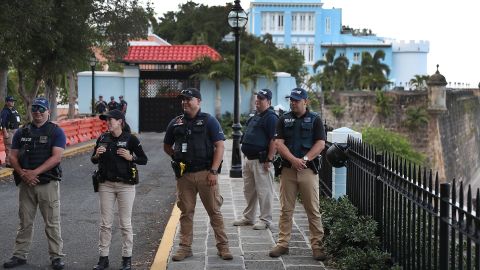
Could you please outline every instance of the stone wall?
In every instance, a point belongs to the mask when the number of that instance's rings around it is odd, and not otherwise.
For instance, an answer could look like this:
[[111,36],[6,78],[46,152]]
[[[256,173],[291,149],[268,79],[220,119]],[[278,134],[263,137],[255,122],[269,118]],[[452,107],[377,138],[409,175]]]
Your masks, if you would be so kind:
[[[427,166],[436,171],[445,172],[442,178],[450,180],[454,178],[470,182],[475,178],[475,172],[480,169],[480,90],[447,90],[447,111],[437,115],[427,110],[429,117],[430,123],[422,125],[412,131],[404,124],[407,117],[406,110],[411,107],[423,107],[427,109],[428,103],[427,91],[397,91],[385,92],[385,95],[392,99],[392,112],[390,116],[384,117],[377,113],[375,109],[376,99],[375,92],[344,91],[332,93],[331,98],[333,104],[323,106],[323,118],[335,128],[346,126],[361,132],[362,127],[375,126],[383,126],[387,129],[397,132],[408,138],[415,149],[427,156]],[[438,120],[439,135],[439,144],[432,141],[431,131],[428,127]],[[434,145],[441,145],[440,150],[444,158],[437,164],[432,160]],[[335,106],[340,106],[345,109],[342,116],[336,117],[333,112]]]
[[455,178],[466,183],[470,183],[476,180],[475,172],[480,168],[480,102],[478,90],[472,91],[464,90],[460,91],[456,90],[447,90],[447,100],[446,98],[447,111],[439,117],[439,128],[442,146],[446,179],[451,179]]
[[[428,124],[421,125],[416,129],[412,131],[408,129],[404,123],[407,118],[406,113],[407,109],[411,107],[422,107],[427,108],[428,101],[426,91],[393,91],[385,92],[385,96],[392,98],[392,112],[390,116],[384,117],[376,112],[376,97],[374,91],[343,91],[333,93],[331,98],[334,104],[324,105],[323,116],[327,121],[327,123],[331,125],[335,128],[344,127],[349,127],[357,131],[361,131],[364,127],[378,127],[382,126],[389,130],[400,133],[409,139],[412,144],[419,152],[428,153],[428,135],[427,137]],[[342,116],[336,118],[333,112],[335,106],[339,106],[344,107],[344,112]]]

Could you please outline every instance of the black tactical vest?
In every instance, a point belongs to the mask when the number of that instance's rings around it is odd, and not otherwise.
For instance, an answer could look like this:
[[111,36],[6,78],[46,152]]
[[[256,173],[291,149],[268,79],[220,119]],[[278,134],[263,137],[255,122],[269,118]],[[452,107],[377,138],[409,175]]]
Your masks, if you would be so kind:
[[3,126],[7,128],[8,129],[17,129],[19,128],[20,120],[20,115],[16,109],[14,108],[11,109],[7,107],[5,107],[4,110],[8,110],[10,111],[9,115],[7,119],[7,124],[6,122]]
[[[39,130],[32,128],[32,124],[30,123],[20,130],[21,134],[19,150],[19,161],[22,168],[31,170],[35,169],[41,165],[52,156],[52,139],[55,129],[59,127],[51,122],[47,122],[45,127]],[[46,172],[39,175],[40,184],[44,184],[48,183],[52,180],[60,181],[62,174],[60,164]]]
[[115,138],[110,132],[102,133],[98,143],[99,146],[103,145],[106,149],[106,152],[100,155],[99,164],[99,169],[102,176],[101,178],[101,182],[110,181],[115,181],[127,183],[132,184],[136,184],[131,181],[132,172],[131,171],[133,164],[132,162],[125,159],[117,154],[117,149],[122,148],[129,150],[129,142],[131,134],[127,132],[123,132],[119,137]]
[[187,166],[187,171],[194,172],[206,169],[209,169],[213,161],[213,157],[214,147],[208,136],[206,125],[210,114],[200,112],[193,120],[189,121],[182,115],[177,117],[173,129],[173,133],[175,141],[174,146],[174,159],[179,162],[184,162]]
[[242,139],[242,143],[258,146],[267,150],[270,142],[265,129],[267,115],[268,116],[272,114],[276,115],[274,111],[269,109],[263,114],[257,114],[251,117],[247,122],[247,127],[244,135]]
[[287,113],[282,119],[283,121],[283,127],[285,143],[289,150],[294,156],[298,158],[302,158],[312,147],[314,143],[313,138],[313,126],[314,122],[318,115],[315,113],[307,111],[305,115],[300,118],[296,118],[292,112]]

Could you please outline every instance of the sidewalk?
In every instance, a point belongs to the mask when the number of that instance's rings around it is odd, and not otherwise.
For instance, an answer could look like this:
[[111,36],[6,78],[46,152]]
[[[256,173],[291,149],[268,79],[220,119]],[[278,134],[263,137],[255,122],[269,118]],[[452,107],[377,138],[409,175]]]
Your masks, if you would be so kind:
[[263,270],[286,269],[291,270],[298,269],[307,270],[314,269],[319,270],[326,269],[322,263],[313,259],[308,238],[309,234],[307,217],[302,205],[297,203],[295,211],[292,232],[292,239],[290,243],[290,253],[279,258],[272,258],[268,256],[268,252],[275,244],[278,234],[278,224],[280,208],[278,197],[279,184],[275,182],[275,191],[273,217],[274,228],[263,230],[253,230],[251,226],[238,227],[231,225],[235,219],[241,218],[243,210],[246,205],[243,193],[243,179],[229,178],[229,171],[231,167],[231,157],[232,141],[227,139],[226,143],[223,167],[219,182],[220,190],[224,200],[221,210],[224,218],[225,228],[229,241],[230,249],[234,256],[233,260],[225,261],[216,255],[215,239],[210,225],[208,216],[198,196],[194,222],[194,238],[192,247],[194,255],[179,262],[172,261],[171,256],[177,250],[179,241],[179,227],[178,220],[180,213],[176,205],[165,231],[163,239],[151,269],[156,270],[164,269],[173,270],[180,270],[227,269],[231,270],[238,269],[256,269]]

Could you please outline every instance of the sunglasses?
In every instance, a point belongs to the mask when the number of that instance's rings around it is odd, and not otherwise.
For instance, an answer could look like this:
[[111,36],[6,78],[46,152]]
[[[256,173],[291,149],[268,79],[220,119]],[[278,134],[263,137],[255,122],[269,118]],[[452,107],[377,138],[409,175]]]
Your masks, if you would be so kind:
[[32,113],[33,112],[37,112],[44,113],[47,109],[41,106],[35,105],[34,104],[31,108]]

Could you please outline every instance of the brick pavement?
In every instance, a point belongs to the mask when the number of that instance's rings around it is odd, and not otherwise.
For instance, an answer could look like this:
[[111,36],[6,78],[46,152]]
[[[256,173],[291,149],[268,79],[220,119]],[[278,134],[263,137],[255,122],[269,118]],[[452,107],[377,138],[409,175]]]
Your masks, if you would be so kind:
[[235,219],[241,218],[243,210],[246,205],[243,193],[243,179],[228,178],[231,160],[231,140],[227,140],[226,144],[223,169],[219,179],[220,191],[225,201],[221,209],[223,215],[230,248],[234,256],[233,260],[225,261],[216,255],[215,239],[210,225],[208,216],[198,196],[194,220],[194,238],[192,248],[194,255],[179,262],[172,261],[171,256],[177,250],[179,241],[179,225],[177,225],[174,241],[168,256],[167,270],[185,270],[224,269],[233,270],[237,269],[280,270],[294,270],[298,269],[307,270],[313,269],[320,270],[326,269],[322,263],[313,259],[308,238],[309,233],[307,217],[302,205],[297,203],[294,216],[294,220],[290,245],[290,254],[277,258],[268,257],[269,250],[273,247],[278,236],[278,223],[280,207],[278,196],[278,183],[275,184],[275,192],[273,212],[273,228],[265,230],[253,230],[251,226],[233,226],[232,224]]

